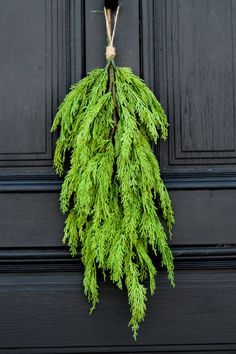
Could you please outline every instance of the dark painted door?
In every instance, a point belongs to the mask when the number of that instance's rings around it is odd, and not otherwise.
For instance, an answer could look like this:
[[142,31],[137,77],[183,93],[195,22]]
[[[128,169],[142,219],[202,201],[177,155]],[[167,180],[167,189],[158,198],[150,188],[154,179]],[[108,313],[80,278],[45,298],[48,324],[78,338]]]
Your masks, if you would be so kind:
[[132,67],[155,91],[168,113],[170,125],[170,137],[168,142],[159,146],[157,152],[164,177],[172,197],[177,220],[172,243],[176,268],[176,289],[169,288],[165,274],[160,271],[158,292],[149,301],[146,319],[141,328],[138,341],[134,343],[127,326],[129,311],[125,295],[110,284],[101,282],[101,301],[94,315],[88,317],[88,306],[82,290],[83,269],[79,260],[72,261],[61,243],[64,221],[59,211],[58,199],[61,182],[55,177],[52,166],[54,140],[50,134],[50,125],[57,106],[71,83],[78,80],[91,68],[104,65],[105,34],[101,0],[0,0],[0,238],[0,353],[102,353],[107,352],[142,353],[179,353],[236,352],[236,262],[236,194],[235,85],[236,2],[232,0],[128,0],[122,1],[116,41],[119,64]]

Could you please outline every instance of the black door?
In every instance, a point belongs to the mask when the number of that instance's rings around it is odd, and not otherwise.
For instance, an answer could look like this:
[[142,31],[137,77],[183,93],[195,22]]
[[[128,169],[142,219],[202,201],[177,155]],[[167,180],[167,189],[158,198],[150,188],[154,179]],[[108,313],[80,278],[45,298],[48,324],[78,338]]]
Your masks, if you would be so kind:
[[149,299],[146,319],[140,329],[138,341],[134,342],[127,327],[129,312],[126,295],[107,282],[101,281],[101,300],[94,315],[88,316],[88,305],[82,289],[83,269],[79,259],[72,260],[61,242],[64,220],[60,213],[58,200],[61,182],[55,175],[52,168],[53,149],[55,140],[50,133],[50,126],[57,107],[71,83],[79,80],[89,69],[104,65],[105,32],[102,0],[0,0],[0,242],[0,353],[45,354],[124,352],[122,353],[189,353],[236,352],[236,163],[235,120],[236,0],[122,0],[116,40],[118,64],[132,67],[156,93],[167,111],[170,124],[170,136],[168,142],[160,145],[156,152],[160,161],[163,175],[172,197],[176,219],[172,248],[175,256],[176,289],[169,288],[165,272],[159,272],[157,294]]

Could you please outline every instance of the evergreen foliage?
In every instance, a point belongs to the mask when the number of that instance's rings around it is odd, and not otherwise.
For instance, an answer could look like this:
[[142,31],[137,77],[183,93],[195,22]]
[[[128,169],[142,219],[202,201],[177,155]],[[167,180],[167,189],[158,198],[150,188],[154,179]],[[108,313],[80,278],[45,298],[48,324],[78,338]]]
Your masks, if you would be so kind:
[[151,254],[161,254],[162,264],[166,268],[170,282],[174,287],[174,272],[173,257],[167,241],[166,228],[170,238],[174,218],[169,195],[161,178],[158,163],[149,144],[149,140],[156,143],[158,138],[167,139],[168,127],[167,118],[160,104],[150,90],[141,79],[132,73],[131,69],[115,67],[111,61],[105,69],[96,69],[78,83],[74,85],[60,106],[52,127],[52,133],[60,126],[60,135],[57,141],[54,162],[56,173],[63,176],[66,152],[70,152],[70,167],[65,177],[60,196],[61,211],[68,214],[65,225],[63,242],[69,245],[73,257],[80,251],[85,270],[84,275],[84,289],[93,310],[99,301],[99,290],[97,280],[97,271],[99,267],[121,290],[126,285],[131,313],[130,325],[136,339],[140,321],[144,319],[146,307],[147,291],[143,281],[149,278],[151,295],[155,290],[155,280],[157,271],[151,258]]

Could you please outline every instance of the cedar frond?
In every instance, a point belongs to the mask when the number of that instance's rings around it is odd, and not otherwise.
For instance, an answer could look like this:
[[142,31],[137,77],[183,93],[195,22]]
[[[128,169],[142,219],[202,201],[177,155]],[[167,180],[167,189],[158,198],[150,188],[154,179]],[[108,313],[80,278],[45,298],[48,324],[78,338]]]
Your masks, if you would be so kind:
[[[110,279],[121,289],[126,285],[131,313],[130,325],[136,339],[140,322],[144,320],[146,308],[147,291],[144,281],[149,278],[151,295],[155,290],[155,282],[157,271],[152,260],[152,254],[159,254],[167,271],[170,282],[174,287],[174,273],[173,256],[169,248],[163,220],[171,237],[174,216],[168,192],[161,178],[158,162],[149,144],[149,140],[156,142],[159,137],[166,139],[168,131],[167,118],[162,107],[150,90],[141,79],[132,73],[131,69],[114,67],[116,100],[110,89],[109,67],[91,71],[89,75],[73,87],[60,106],[52,127],[53,132],[60,126],[60,134],[57,141],[54,162],[55,169],[59,175],[63,175],[66,152],[70,152],[70,166],[63,183],[60,197],[61,211],[68,214],[65,225],[63,242],[67,243],[73,257],[80,250],[85,269],[84,278],[84,290],[91,304],[91,312],[99,301],[97,277],[97,268],[101,269],[104,276],[109,275]],[[118,124],[114,126],[114,109],[118,117]]]

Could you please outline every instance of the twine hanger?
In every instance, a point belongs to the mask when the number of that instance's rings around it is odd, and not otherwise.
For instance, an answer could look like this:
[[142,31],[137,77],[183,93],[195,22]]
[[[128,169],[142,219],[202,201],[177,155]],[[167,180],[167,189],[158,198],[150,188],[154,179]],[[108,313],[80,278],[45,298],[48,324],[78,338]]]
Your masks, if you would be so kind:
[[107,40],[108,42],[106,49],[106,57],[107,61],[110,61],[114,59],[116,55],[116,50],[113,44],[117,26],[117,22],[119,13],[120,6],[118,6],[116,10],[114,21],[114,26],[112,31],[112,22],[111,9],[104,7],[104,12],[106,23]]

